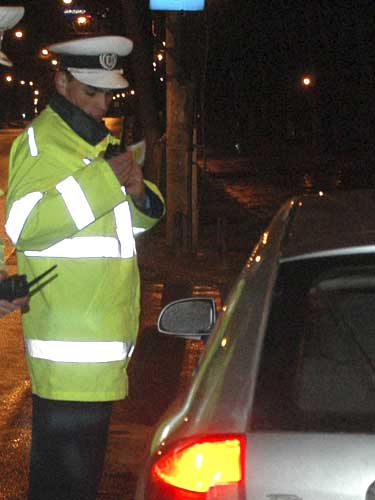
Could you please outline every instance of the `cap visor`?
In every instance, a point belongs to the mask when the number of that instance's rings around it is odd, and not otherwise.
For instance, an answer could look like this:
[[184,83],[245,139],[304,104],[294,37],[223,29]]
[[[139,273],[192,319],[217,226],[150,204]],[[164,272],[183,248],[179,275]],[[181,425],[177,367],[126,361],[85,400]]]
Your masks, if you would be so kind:
[[133,50],[133,42],[128,38],[121,36],[96,36],[70,40],[52,44],[47,47],[50,51],[59,54],[84,55],[98,55],[102,53],[112,53],[123,57],[128,55]]
[[85,70],[72,68],[68,68],[68,70],[72,75],[76,79],[82,83],[91,86],[99,88],[112,89],[118,89],[127,88],[129,85],[128,81],[125,79],[119,71],[95,70]]
[[15,6],[5,6],[0,8],[0,30],[5,30],[10,29],[16,25],[20,20],[23,16],[25,11],[24,7],[20,6],[19,7]]
[[9,67],[13,66],[13,64],[9,59],[4,52],[0,51],[0,64],[5,66]]

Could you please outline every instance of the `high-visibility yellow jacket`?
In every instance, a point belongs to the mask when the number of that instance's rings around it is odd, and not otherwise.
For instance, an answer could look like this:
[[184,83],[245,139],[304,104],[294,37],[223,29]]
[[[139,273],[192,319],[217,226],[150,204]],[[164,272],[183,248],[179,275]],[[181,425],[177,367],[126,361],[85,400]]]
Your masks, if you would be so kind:
[[[48,106],[14,142],[11,148],[6,217],[6,230],[17,250],[18,271],[27,275],[29,281],[53,265],[58,264],[52,280],[31,297],[29,311],[22,316],[27,360],[32,382],[32,391],[41,397],[55,400],[106,401],[121,399],[127,394],[127,381],[126,368],[135,343],[138,330],[140,307],[140,286],[135,241],[136,236],[149,229],[158,221],[158,217],[148,215],[137,209],[113,173],[108,163],[99,155],[110,144],[118,140],[108,133],[95,144],[89,143],[71,128],[68,120]],[[145,181],[147,188],[163,207],[161,194],[152,183]],[[76,119],[73,126],[77,129]],[[78,131],[81,125],[78,119]]]

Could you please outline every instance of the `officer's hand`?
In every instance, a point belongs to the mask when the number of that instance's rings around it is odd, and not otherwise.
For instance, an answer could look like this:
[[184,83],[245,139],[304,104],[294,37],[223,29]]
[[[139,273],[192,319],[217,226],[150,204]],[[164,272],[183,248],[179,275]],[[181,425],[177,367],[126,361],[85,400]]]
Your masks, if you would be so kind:
[[[12,301],[4,300],[5,299],[0,299],[0,317],[4,316],[16,310],[25,305],[29,302],[29,297],[28,296],[24,297],[18,298]],[[0,271],[0,281],[8,277],[6,271]]]
[[108,160],[107,160],[121,185],[125,186],[127,193],[131,195],[135,199],[141,199],[145,197],[145,193],[143,173],[141,168],[134,159],[131,152],[125,152],[115,156]]

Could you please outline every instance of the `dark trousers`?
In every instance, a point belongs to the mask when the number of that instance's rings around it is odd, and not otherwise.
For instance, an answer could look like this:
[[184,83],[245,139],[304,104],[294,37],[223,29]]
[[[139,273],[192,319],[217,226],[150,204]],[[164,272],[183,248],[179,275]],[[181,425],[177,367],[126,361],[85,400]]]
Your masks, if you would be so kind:
[[111,416],[112,402],[81,402],[59,401],[43,399],[33,395],[32,437],[30,463],[28,500],[95,500],[102,473],[107,443],[108,428]]

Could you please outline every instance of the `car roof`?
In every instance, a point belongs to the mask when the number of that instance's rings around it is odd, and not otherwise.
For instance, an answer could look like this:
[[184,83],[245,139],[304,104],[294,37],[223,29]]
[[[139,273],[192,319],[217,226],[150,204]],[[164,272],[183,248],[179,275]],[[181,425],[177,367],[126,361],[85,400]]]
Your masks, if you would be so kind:
[[307,194],[293,198],[289,203],[291,207],[279,255],[280,262],[305,258],[361,253],[375,252],[375,190],[354,190],[350,191],[339,191],[332,194],[328,193]]

